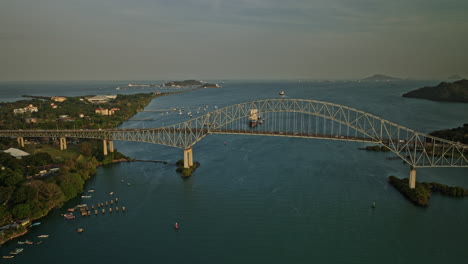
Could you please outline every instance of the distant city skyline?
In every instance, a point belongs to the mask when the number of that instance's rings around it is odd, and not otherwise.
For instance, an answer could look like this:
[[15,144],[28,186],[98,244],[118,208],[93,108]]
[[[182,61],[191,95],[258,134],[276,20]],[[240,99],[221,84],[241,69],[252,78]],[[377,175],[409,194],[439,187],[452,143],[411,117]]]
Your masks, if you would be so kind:
[[361,79],[378,73],[405,79],[446,79],[454,74],[468,79],[468,0],[419,0],[397,1],[369,0],[297,0],[284,2],[279,0],[137,0],[133,1],[115,0],[93,0],[65,1],[61,0],[21,1],[8,0],[0,4],[0,70],[0,81],[69,80],[138,80],[211,79]]

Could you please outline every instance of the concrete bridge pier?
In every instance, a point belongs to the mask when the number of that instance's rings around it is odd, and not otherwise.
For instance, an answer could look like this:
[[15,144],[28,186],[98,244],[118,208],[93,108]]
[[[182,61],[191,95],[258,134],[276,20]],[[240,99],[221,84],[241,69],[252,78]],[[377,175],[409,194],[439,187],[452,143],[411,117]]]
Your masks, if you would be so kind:
[[193,153],[192,148],[188,148],[190,149],[184,149],[184,168],[188,168],[192,166],[193,166]]
[[24,138],[22,137],[18,137],[17,140],[18,144],[20,145],[18,146],[24,147]]
[[67,145],[66,138],[64,137],[60,137],[59,140],[60,150],[65,150],[67,149]]
[[108,141],[109,145],[109,152],[113,153],[114,151],[114,149],[113,140],[110,140]]
[[416,168],[412,166],[411,165],[410,172],[409,181],[409,185],[410,189],[415,189],[416,183]]
[[107,145],[107,141],[105,138],[103,141],[103,153],[105,157],[108,153]]

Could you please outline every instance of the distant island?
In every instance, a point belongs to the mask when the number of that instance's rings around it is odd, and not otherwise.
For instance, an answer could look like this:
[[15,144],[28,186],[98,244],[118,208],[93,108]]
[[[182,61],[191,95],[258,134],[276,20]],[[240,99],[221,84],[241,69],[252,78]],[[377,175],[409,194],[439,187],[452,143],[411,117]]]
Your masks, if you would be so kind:
[[375,74],[371,76],[363,79],[361,80],[366,81],[395,81],[400,80],[402,79],[390,76],[379,74]]
[[200,81],[196,80],[185,80],[183,81],[171,81],[164,84],[164,86],[169,87],[185,87],[194,86],[198,86],[204,84]]
[[195,80],[185,80],[183,81],[171,81],[164,84],[163,86],[168,87],[188,87],[199,86],[199,88],[217,88],[221,87],[221,86],[215,83],[205,83],[201,81]]
[[219,84],[213,83],[207,83],[205,84],[204,84],[200,87],[203,88],[219,88],[222,86],[217,85]]
[[460,102],[468,103],[468,80],[464,79],[452,83],[442,82],[438,85],[434,87],[425,87],[415,90],[409,92],[402,95],[404,97],[416,98],[427,99],[435,101]]

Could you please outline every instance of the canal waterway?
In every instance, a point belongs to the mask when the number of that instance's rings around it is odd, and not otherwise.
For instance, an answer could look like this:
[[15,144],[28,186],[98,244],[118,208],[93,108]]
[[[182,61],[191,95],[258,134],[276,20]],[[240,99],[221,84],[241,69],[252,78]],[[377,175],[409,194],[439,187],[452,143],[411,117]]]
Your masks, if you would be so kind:
[[[24,253],[1,263],[42,263],[64,261],[68,263],[98,262],[113,263],[402,263],[439,263],[462,262],[468,259],[465,239],[468,234],[468,200],[432,195],[429,208],[417,208],[387,183],[388,176],[409,177],[409,167],[400,161],[386,160],[393,154],[358,150],[367,144],[362,143],[309,139],[236,135],[210,135],[194,146],[194,160],[202,163],[191,178],[181,179],[173,164],[182,157],[182,150],[165,146],[131,142],[115,142],[116,148],[125,155],[144,160],[165,160],[170,164],[139,162],[117,164],[99,168],[96,176],[87,183],[86,189],[94,188],[91,199],[75,198],[59,209],[55,209],[25,236],[11,241],[0,248],[1,256],[19,247],[24,248]],[[401,125],[423,132],[456,127],[468,122],[468,105],[402,98],[402,93],[427,85],[436,85],[436,81],[370,82],[313,82],[297,81],[226,81],[220,89],[203,89],[154,99],[145,110],[184,108],[182,116],[179,111],[157,112],[147,111],[138,113],[134,118],[151,121],[126,121],[121,128],[147,128],[173,124],[189,119],[188,110],[195,117],[217,108],[258,99],[279,98],[278,91],[285,91],[285,98],[313,99],[345,105],[374,114]],[[12,89],[18,84],[37,95],[73,95],[92,94],[93,89],[100,88],[102,94],[116,93],[119,82],[75,83],[55,86],[42,94],[41,85],[9,83],[0,84],[1,100],[8,101],[27,93]],[[418,181],[435,181],[447,184],[468,187],[468,168],[428,168],[418,170]],[[119,197],[118,206],[125,206],[128,210],[66,220],[59,216],[69,208],[82,203],[95,204]],[[39,234],[51,235],[39,245],[18,245],[16,241],[28,239],[37,243]],[[176,221],[181,228],[177,231],[172,228]],[[74,231],[79,227],[85,229],[81,234]],[[376,209],[370,208],[375,201]]]

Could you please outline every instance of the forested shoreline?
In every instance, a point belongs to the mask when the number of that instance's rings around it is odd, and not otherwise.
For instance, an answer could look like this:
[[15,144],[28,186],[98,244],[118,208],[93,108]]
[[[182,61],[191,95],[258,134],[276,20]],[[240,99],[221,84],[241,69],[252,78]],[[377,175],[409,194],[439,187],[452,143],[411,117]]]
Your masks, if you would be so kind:
[[[25,146],[25,150],[32,154],[21,159],[17,159],[6,153],[0,151],[0,227],[27,219],[31,221],[47,215],[51,209],[59,206],[83,192],[84,184],[91,176],[95,175],[97,166],[109,164],[116,160],[129,160],[124,155],[116,151],[104,157],[98,143],[90,140],[71,146],[66,150],[61,151],[60,156],[56,154],[58,150],[42,144]],[[13,229],[9,228],[0,234],[0,244],[15,236],[19,233],[24,233],[23,228]],[[43,174],[38,173],[52,167],[59,169],[55,172]]]

